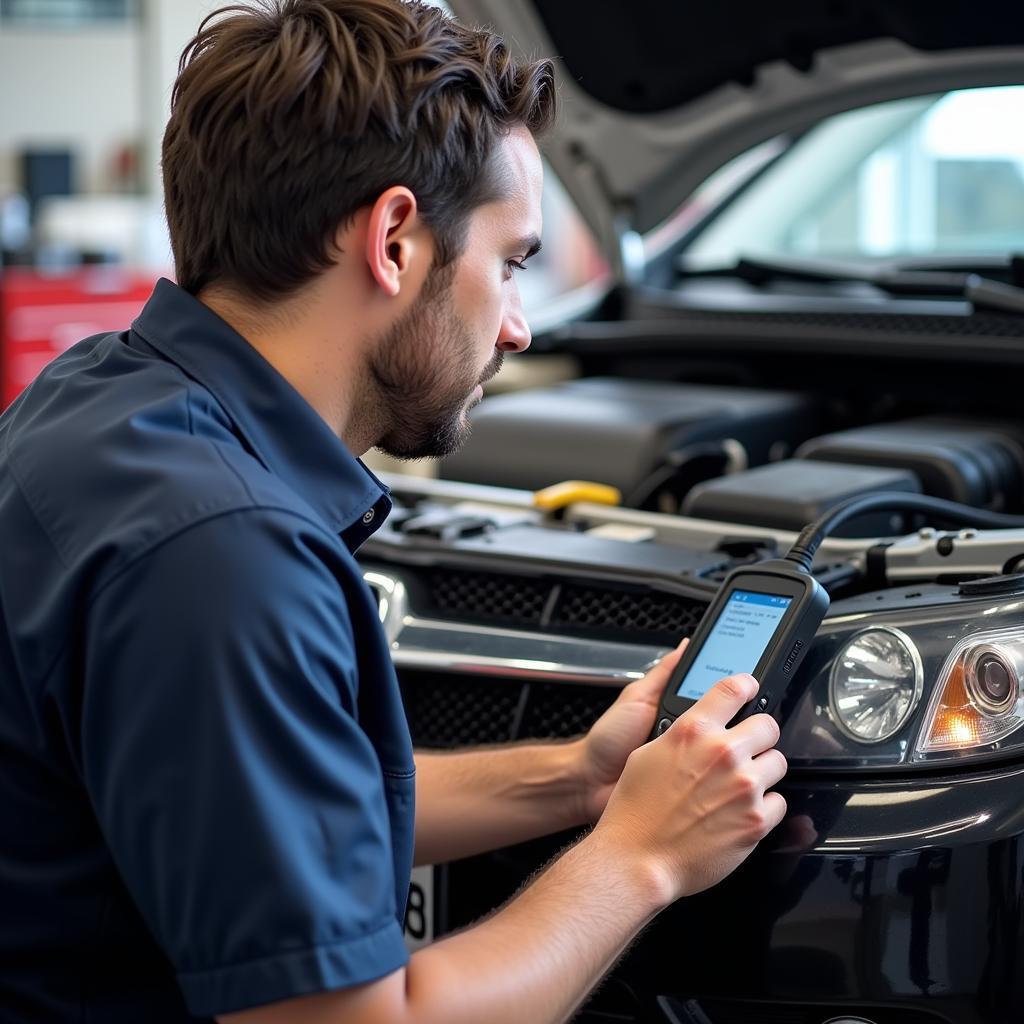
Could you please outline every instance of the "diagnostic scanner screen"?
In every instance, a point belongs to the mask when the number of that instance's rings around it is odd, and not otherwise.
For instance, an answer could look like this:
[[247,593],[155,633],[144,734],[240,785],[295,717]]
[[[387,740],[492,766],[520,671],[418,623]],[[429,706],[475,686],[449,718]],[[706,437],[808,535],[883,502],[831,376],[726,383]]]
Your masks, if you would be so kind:
[[736,673],[752,673],[772,638],[779,623],[793,598],[737,589],[730,597],[677,690],[677,696],[697,700],[720,679]]

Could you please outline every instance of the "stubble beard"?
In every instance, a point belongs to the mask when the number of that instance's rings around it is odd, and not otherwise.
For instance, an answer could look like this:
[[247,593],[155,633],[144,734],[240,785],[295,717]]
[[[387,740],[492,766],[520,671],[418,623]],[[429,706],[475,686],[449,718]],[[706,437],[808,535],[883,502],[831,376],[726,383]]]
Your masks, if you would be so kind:
[[501,367],[503,355],[499,349],[482,373],[476,368],[477,348],[468,326],[454,310],[451,289],[454,267],[449,266],[431,272],[420,296],[406,314],[385,333],[375,348],[368,375],[376,392],[374,399],[382,428],[376,447],[394,458],[409,460],[450,455],[464,445],[470,430],[466,413],[475,386],[493,377]]

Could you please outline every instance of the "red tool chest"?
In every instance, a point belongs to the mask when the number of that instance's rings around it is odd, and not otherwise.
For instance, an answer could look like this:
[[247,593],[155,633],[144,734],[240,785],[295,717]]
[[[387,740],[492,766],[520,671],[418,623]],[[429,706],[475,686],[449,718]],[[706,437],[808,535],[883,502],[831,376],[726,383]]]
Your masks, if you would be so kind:
[[148,299],[157,277],[105,266],[79,269],[67,274],[52,275],[33,270],[15,268],[0,273],[0,401],[5,408],[28,385],[48,362],[80,340],[94,334],[127,329]]

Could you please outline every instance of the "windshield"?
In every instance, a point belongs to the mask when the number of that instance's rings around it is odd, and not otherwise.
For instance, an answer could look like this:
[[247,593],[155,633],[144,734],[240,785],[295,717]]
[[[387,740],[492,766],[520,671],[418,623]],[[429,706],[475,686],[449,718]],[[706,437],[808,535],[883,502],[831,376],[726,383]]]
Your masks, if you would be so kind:
[[700,231],[685,251],[687,268],[698,269],[732,266],[742,256],[865,259],[940,256],[1001,256],[1024,251],[1024,134],[1017,129],[1024,119],[1024,86],[963,90],[878,104],[830,117],[806,132]]

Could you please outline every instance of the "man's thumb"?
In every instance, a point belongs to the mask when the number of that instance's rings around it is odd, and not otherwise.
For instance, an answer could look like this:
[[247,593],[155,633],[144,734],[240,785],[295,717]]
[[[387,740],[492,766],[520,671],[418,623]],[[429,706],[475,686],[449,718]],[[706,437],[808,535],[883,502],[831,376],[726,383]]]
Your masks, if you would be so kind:
[[658,698],[669,680],[689,642],[689,638],[685,638],[676,648],[665,655],[639,680],[632,685],[637,688],[644,697]]

